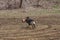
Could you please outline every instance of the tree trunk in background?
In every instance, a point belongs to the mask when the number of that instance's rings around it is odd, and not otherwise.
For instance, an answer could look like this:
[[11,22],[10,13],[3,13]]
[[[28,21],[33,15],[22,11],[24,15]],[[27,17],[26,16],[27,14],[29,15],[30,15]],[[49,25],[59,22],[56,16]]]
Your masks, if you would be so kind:
[[20,7],[21,9],[22,5],[23,0],[20,0]]

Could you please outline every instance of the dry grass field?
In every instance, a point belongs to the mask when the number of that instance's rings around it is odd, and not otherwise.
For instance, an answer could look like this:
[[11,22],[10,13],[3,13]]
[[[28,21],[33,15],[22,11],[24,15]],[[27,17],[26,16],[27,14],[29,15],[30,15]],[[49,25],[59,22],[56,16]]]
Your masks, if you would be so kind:
[[[58,9],[41,9],[31,10],[27,12],[25,12],[21,9],[22,10],[18,9],[14,9],[16,10],[1,10],[0,13],[0,40],[60,40],[60,10]],[[35,19],[36,23],[37,24],[35,29],[32,29],[26,28],[27,24],[25,23],[23,23],[21,22],[22,18],[27,17],[25,16],[29,16],[34,19]]]

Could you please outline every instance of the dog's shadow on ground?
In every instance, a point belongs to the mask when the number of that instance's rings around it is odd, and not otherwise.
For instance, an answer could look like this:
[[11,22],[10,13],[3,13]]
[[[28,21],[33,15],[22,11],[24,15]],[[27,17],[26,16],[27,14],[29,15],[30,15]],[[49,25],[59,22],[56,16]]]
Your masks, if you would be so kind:
[[27,27],[21,27],[21,29],[30,30],[33,28]]

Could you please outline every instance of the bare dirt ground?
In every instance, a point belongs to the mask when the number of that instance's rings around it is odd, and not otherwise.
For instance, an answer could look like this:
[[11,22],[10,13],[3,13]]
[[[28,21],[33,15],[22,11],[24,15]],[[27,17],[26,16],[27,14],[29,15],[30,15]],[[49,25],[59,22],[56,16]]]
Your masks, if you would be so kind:
[[[27,29],[26,27],[27,25],[26,24],[21,22],[21,18],[0,18],[0,40],[60,40],[60,15],[51,15],[49,16],[41,16],[35,17],[36,22],[37,22],[36,28],[34,29]],[[32,18],[33,18],[33,17],[32,16]]]

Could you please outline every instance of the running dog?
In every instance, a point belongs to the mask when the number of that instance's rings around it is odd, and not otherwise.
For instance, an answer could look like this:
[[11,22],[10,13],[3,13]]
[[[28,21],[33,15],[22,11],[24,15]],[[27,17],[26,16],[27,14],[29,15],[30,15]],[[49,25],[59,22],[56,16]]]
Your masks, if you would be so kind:
[[24,18],[26,19],[22,19],[22,22],[26,22],[29,26],[31,25],[34,30],[36,22],[32,19],[29,17]]

